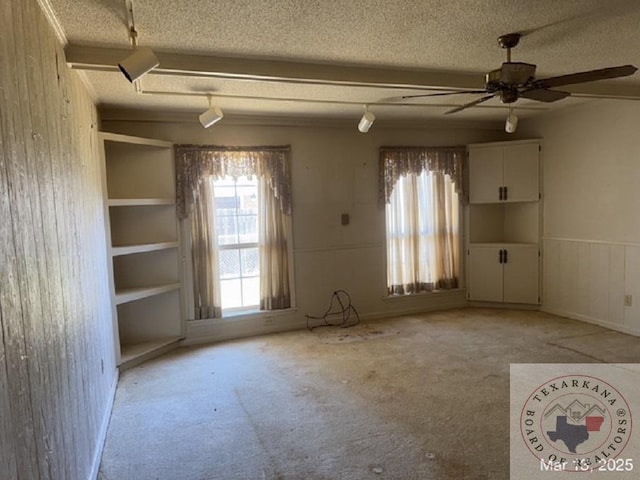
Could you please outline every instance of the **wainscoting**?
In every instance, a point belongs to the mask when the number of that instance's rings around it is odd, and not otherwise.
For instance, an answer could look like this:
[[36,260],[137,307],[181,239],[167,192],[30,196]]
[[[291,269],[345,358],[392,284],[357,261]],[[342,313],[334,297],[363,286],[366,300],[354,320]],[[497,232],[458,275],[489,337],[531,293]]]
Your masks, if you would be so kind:
[[[590,241],[550,237],[544,237],[543,305],[541,310],[601,325],[627,333],[640,336],[640,244],[616,242]],[[631,306],[625,306],[625,295],[631,295]]]

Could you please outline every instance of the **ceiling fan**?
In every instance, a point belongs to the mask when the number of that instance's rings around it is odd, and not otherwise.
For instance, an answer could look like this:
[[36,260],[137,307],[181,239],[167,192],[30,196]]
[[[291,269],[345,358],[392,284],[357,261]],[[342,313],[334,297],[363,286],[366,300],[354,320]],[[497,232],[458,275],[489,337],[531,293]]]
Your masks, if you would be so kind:
[[521,37],[521,33],[511,33],[498,37],[498,44],[507,51],[507,60],[499,69],[493,70],[485,75],[485,88],[481,90],[403,96],[402,99],[461,94],[462,93],[487,94],[480,98],[447,111],[446,114],[455,113],[487,101],[498,96],[502,103],[510,104],[515,102],[520,98],[524,98],[548,103],[558,101],[571,95],[569,92],[551,89],[556,87],[622,77],[634,74],[638,69],[632,65],[626,65],[593,70],[542,79],[535,79],[536,65],[527,63],[511,61],[511,49],[517,46]]

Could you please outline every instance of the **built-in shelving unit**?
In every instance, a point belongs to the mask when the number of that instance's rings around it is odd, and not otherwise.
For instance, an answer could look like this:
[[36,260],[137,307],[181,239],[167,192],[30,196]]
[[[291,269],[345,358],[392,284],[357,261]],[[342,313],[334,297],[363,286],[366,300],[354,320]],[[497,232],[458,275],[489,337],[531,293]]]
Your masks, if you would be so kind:
[[541,195],[539,187],[539,167],[540,145],[538,140],[499,142],[469,146],[470,203],[467,209],[467,298],[472,301],[526,304],[540,304],[539,272],[540,268]]
[[106,227],[111,259],[110,266],[114,334],[118,340],[116,356],[120,368],[127,368],[175,347],[184,336],[185,327],[181,301],[180,246],[175,204],[175,176],[173,144],[162,141],[101,132],[100,137],[103,144]]

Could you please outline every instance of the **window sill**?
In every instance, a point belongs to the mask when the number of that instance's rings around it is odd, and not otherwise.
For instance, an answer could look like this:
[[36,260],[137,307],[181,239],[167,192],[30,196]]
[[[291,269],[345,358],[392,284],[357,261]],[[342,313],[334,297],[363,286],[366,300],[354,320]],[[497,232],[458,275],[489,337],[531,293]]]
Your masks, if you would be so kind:
[[240,316],[249,316],[258,314],[262,312],[257,308],[249,308],[243,309],[231,310],[226,313],[223,310],[222,315],[222,319],[228,319]]
[[249,310],[230,312],[219,318],[188,320],[189,324],[194,326],[201,325],[210,325],[230,323],[245,320],[264,319],[273,318],[290,315],[298,311],[298,307],[292,307],[287,309],[269,311]]
[[421,292],[412,294],[398,295],[393,295],[385,296],[381,299],[385,302],[395,302],[419,298],[424,298],[438,296],[457,296],[466,291],[464,288],[456,288],[458,289],[441,290],[437,290],[429,292]]

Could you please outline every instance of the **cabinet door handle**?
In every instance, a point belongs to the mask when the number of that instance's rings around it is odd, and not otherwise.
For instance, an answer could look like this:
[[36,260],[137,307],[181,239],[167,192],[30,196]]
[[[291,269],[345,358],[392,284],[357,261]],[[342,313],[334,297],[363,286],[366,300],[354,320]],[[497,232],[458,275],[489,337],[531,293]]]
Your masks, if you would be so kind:
[[499,187],[499,200],[503,200],[503,187]]
[[508,187],[504,186],[506,187],[503,187],[503,200],[507,200],[508,196]]
[[504,252],[501,248],[499,251],[499,263],[502,264],[503,262],[503,252]]
[[508,255],[507,257],[508,252],[505,248],[503,256],[503,263],[508,263]]

